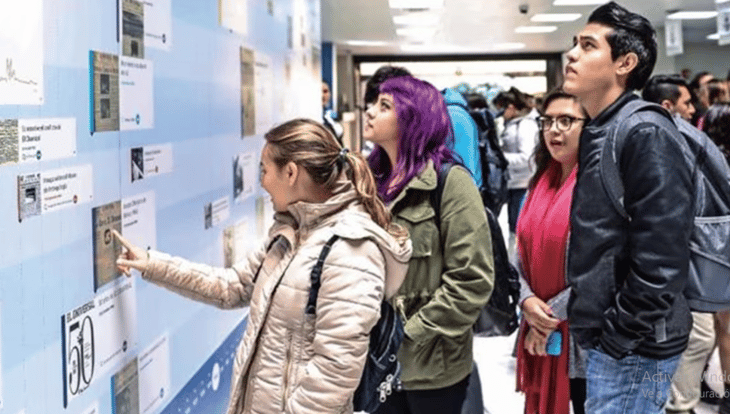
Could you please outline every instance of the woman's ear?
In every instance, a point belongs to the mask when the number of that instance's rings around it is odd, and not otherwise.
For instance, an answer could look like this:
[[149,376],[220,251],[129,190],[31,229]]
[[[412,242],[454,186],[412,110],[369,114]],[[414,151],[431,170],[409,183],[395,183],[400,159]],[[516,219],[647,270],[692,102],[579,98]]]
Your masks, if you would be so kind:
[[284,172],[286,180],[290,187],[294,186],[300,174],[300,170],[298,165],[292,161],[289,161],[284,167]]

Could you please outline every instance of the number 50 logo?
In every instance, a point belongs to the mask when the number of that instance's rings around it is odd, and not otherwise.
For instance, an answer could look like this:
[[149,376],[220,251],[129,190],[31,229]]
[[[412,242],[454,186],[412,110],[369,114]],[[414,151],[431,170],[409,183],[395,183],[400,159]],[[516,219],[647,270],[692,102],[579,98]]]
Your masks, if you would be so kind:
[[66,371],[65,376],[65,381],[67,385],[68,394],[72,397],[81,393],[90,386],[93,379],[95,363],[94,330],[93,321],[88,314],[83,319],[75,321],[68,326],[68,333],[65,353],[64,354]]

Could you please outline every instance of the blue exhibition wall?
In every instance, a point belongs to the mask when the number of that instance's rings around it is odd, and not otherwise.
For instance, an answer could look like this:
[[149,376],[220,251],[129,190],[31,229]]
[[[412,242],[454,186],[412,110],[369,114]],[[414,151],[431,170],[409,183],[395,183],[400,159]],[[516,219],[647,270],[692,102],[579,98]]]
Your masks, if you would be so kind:
[[232,353],[245,328],[246,309],[224,311],[186,299],[134,277],[119,275],[113,263],[121,248],[109,235],[114,228],[138,244],[216,266],[240,260],[248,249],[260,242],[272,217],[270,202],[258,182],[258,166],[264,131],[294,116],[320,119],[320,0],[25,0],[0,4],[0,116],[0,387],[0,413],[221,413],[228,399]]

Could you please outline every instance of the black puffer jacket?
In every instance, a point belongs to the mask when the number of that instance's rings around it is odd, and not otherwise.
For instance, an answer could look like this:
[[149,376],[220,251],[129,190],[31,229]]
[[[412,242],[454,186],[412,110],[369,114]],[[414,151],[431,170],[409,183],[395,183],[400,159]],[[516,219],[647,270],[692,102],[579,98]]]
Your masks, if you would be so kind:
[[601,346],[606,353],[617,359],[632,353],[652,358],[663,359],[679,354],[686,348],[692,321],[690,312],[682,292],[687,279],[689,256],[688,242],[693,218],[692,173],[683,158],[681,148],[683,137],[668,119],[652,111],[643,111],[630,116],[621,129],[628,132],[622,148],[617,149],[619,169],[625,190],[624,206],[631,219],[623,219],[611,202],[600,176],[600,159],[602,147],[609,133],[621,120],[617,119],[619,109],[628,102],[639,97],[627,92],[607,108],[586,126],[580,138],[579,167],[571,212],[571,234],[568,258],[568,279],[573,288],[568,310],[570,326],[579,343],[586,348]]

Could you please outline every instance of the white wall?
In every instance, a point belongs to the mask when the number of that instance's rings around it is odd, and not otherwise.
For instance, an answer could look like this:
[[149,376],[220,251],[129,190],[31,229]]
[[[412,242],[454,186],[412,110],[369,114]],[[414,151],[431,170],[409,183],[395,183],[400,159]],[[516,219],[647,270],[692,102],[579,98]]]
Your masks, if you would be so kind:
[[675,62],[676,70],[680,71],[684,68],[689,68],[693,74],[706,70],[714,74],[716,78],[726,79],[730,65],[730,46],[720,46],[714,41],[700,44],[685,44],[684,48],[685,50],[684,54],[675,57]]

